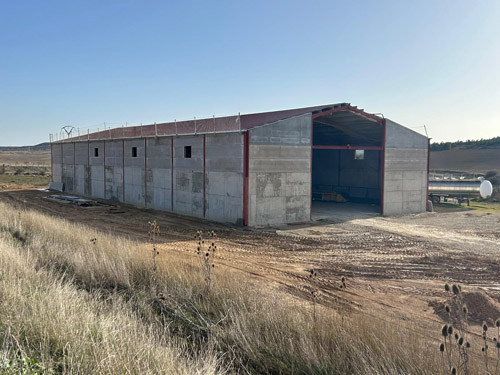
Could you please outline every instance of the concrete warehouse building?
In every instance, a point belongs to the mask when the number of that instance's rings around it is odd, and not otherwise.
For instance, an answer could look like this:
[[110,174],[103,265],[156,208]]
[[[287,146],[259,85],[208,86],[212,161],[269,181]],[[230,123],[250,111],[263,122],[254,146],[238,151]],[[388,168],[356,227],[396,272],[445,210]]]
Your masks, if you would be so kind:
[[398,215],[426,211],[428,176],[428,138],[381,116],[371,114],[346,103],[280,111],[111,129],[51,142],[53,182],[66,192],[224,222],[253,226],[306,222],[314,218],[315,207],[331,210],[331,216],[345,204],[331,202],[346,200],[377,209],[382,215]]

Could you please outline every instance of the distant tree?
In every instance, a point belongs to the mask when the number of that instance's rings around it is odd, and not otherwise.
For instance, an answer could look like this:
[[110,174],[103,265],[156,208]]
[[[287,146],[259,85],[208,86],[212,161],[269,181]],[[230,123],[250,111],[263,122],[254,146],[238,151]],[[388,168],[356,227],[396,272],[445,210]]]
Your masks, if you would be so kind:
[[471,140],[469,139],[464,142],[464,141],[447,142],[431,143],[431,151],[436,151],[451,150],[456,148],[465,149],[479,149],[500,148],[500,136],[489,139]]

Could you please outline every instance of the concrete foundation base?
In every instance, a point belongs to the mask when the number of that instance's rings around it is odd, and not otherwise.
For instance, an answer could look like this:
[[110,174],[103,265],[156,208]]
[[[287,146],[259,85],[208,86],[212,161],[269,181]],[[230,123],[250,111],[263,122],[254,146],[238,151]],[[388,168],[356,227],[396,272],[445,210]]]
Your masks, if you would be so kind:
[[315,221],[329,219],[327,220],[342,221],[348,221],[357,219],[361,219],[373,217],[380,215],[380,206],[373,204],[365,204],[349,202],[342,203],[319,201],[312,201],[312,220]]

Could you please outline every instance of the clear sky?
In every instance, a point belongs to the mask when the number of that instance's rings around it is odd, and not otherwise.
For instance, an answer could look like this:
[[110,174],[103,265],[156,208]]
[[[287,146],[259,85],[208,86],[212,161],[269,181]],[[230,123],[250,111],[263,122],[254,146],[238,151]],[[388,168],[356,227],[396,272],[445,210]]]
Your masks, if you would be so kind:
[[338,102],[349,102],[370,112],[381,112],[388,117],[420,132],[425,124],[430,136],[436,141],[500,137],[500,0],[464,1],[303,1],[200,1],[48,0],[25,1],[0,0],[0,145],[28,145],[47,141],[49,133],[57,133],[64,124],[82,128],[102,128],[104,123],[148,123],[266,111]]

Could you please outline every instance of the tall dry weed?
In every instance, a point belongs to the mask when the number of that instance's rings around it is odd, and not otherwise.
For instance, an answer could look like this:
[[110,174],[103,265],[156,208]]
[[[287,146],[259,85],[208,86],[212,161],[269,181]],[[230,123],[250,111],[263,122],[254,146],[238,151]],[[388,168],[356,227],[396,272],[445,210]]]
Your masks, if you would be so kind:
[[[7,298],[2,298],[2,315],[11,317],[1,328],[4,334],[7,326],[29,355],[45,366],[64,366],[75,373],[141,373],[155,372],[161,365],[175,373],[220,373],[229,368],[233,373],[310,374],[438,374],[440,364],[439,357],[424,337],[407,333],[419,329],[410,323],[378,320],[364,314],[352,312],[343,318],[318,302],[314,316],[309,313],[309,301],[272,289],[265,288],[265,284],[251,280],[247,275],[224,267],[210,267],[210,293],[200,293],[208,288],[206,274],[199,272],[199,259],[171,252],[166,256],[163,251],[156,260],[157,270],[153,271],[145,245],[31,211],[18,211],[0,203],[0,237],[8,242],[9,256],[2,264],[2,268],[23,276],[8,276],[2,288],[8,289],[12,280],[19,279],[11,288]],[[153,281],[158,287],[158,292],[153,299],[150,292]],[[13,233],[17,233],[22,240],[15,239]]]

